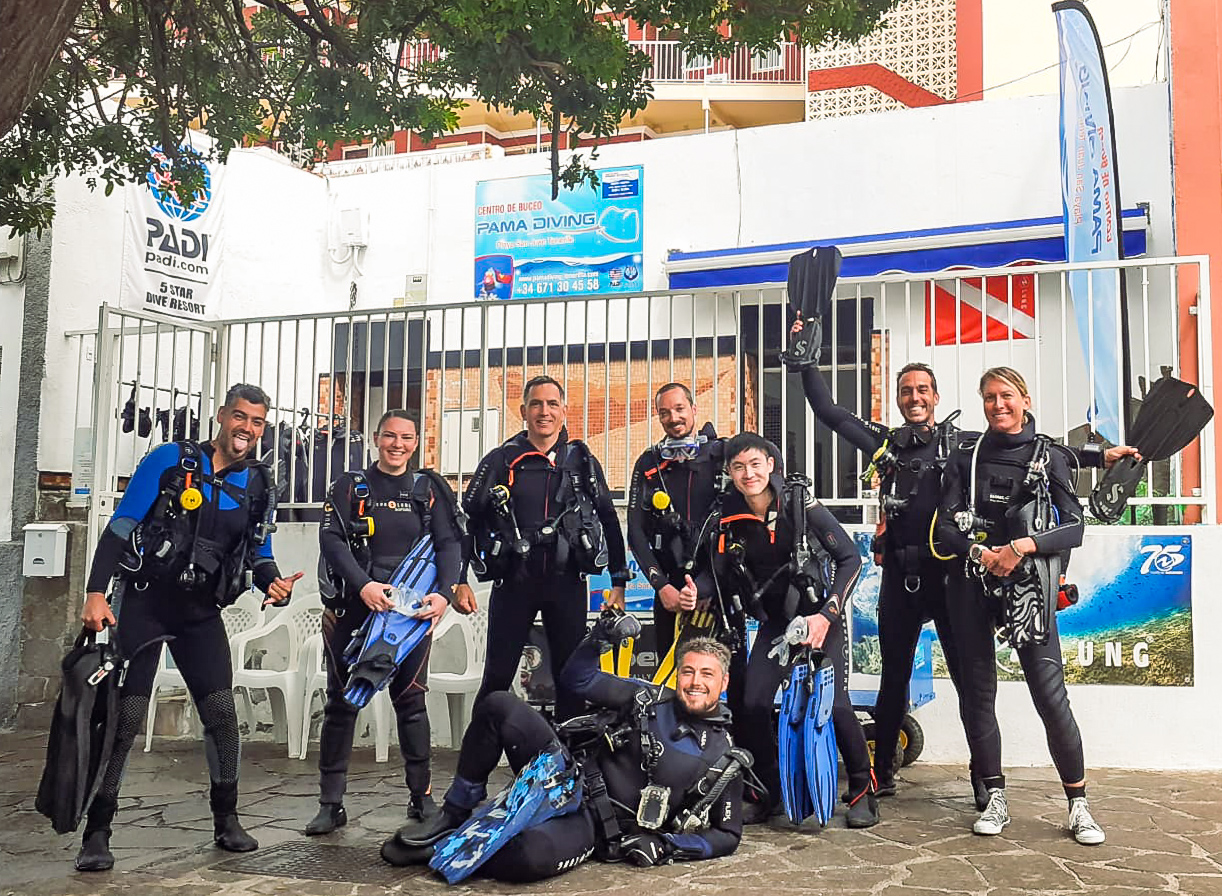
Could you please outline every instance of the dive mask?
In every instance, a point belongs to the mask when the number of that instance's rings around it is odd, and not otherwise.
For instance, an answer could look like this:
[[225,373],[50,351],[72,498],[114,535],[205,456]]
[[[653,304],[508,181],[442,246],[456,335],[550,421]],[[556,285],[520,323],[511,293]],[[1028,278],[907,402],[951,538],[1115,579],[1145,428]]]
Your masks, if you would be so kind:
[[693,434],[686,437],[677,439],[668,438],[661,441],[657,444],[656,449],[663,460],[684,462],[695,459],[699,454],[701,446],[708,441],[707,435],[699,434]]
[[934,436],[934,428],[927,424],[906,424],[893,430],[888,438],[894,446],[900,450],[930,444]]

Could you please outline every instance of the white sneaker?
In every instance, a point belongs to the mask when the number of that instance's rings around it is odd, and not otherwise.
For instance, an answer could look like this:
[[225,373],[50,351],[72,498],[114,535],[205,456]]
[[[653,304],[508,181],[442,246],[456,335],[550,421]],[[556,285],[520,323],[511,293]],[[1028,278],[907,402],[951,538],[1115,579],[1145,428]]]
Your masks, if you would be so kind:
[[1008,810],[1008,803],[1004,788],[994,788],[988,790],[989,798],[987,806],[973,825],[973,832],[978,835],[993,836],[1000,834],[1006,825],[1010,824],[1010,818]]
[[1105,842],[1105,833],[1092,817],[1085,797],[1077,797],[1070,800],[1069,807],[1069,829],[1077,843],[1085,845],[1097,845]]

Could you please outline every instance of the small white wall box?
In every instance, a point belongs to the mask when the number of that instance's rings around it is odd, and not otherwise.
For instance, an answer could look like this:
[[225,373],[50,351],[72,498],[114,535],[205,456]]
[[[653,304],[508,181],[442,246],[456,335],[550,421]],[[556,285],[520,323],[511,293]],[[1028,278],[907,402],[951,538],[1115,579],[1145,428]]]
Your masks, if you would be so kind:
[[339,235],[341,246],[362,247],[367,246],[367,217],[364,211],[358,208],[344,208],[339,212]]
[[56,577],[64,575],[66,567],[67,545],[69,527],[63,523],[48,523],[36,522],[24,526],[24,553],[23,574],[28,577]]

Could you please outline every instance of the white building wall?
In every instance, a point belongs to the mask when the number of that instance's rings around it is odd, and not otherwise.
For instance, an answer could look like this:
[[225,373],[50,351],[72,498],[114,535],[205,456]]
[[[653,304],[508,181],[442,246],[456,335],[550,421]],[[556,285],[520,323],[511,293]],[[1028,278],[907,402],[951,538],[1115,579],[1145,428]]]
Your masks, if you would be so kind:
[[[20,421],[19,408],[19,388],[24,298],[24,285],[20,282],[0,283],[0,320],[4,320],[4,326],[0,327],[0,471],[13,470],[15,454],[15,435]],[[0,542],[13,540],[12,524],[13,480],[9,475],[0,475]],[[36,476],[38,471],[30,470],[25,475]]]
[[[598,166],[644,165],[644,289],[666,289],[665,259],[669,250],[705,250],[893,232],[1057,215],[1061,209],[1055,97],[1026,97],[607,146],[601,150]],[[357,283],[356,308],[385,307],[404,295],[406,275],[427,272],[429,304],[470,300],[474,244],[473,215],[477,181],[545,173],[546,156],[522,156],[328,179],[294,169],[262,150],[232,152],[227,175],[227,235],[222,313],[227,319],[342,311],[349,307],[350,284]],[[61,433],[73,431],[76,346],[63,332],[93,326],[100,303],[118,303],[123,217],[122,190],[107,198],[71,178],[59,183],[48,348],[49,377],[44,387],[44,426]],[[1148,201],[1152,217],[1150,255],[1171,254],[1171,183],[1165,84],[1116,91],[1116,114],[1124,206]],[[349,207],[368,215],[367,246],[347,259],[335,236],[339,212]],[[43,438],[39,453],[41,469],[68,470],[71,464],[71,440]],[[591,339],[602,339],[600,304],[591,306]],[[557,342],[565,337],[553,328],[528,328]],[[511,334],[522,326],[511,312],[505,323]],[[455,325],[446,336],[456,340],[463,328]]]
[[[983,43],[983,82],[985,99],[992,100],[1025,95],[1056,94],[1058,90],[1058,56],[1056,23],[1049,0],[981,0]],[[1098,0],[1087,5],[1100,36],[1112,89],[1150,84],[1166,77],[1167,22],[1164,16],[1165,0]]]

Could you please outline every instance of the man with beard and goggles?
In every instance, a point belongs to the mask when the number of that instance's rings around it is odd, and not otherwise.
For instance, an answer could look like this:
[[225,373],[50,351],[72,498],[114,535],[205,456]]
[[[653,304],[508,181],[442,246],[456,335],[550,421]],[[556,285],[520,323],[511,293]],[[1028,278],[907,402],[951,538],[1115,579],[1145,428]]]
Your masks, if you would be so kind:
[[[453,884],[474,872],[503,881],[522,882],[544,879],[575,867],[590,856],[644,867],[730,855],[740,843],[742,775],[752,764],[751,754],[734,746],[728,731],[729,717],[719,698],[728,683],[729,651],[708,637],[684,642],[674,690],[600,672],[599,655],[605,645],[640,633],[638,620],[609,610],[572,654],[560,675],[566,686],[588,702],[591,711],[552,730],[542,715],[509,692],[495,692],[479,702],[463,739],[454,779],[436,819],[405,827],[383,845],[382,858],[397,866],[428,863]],[[517,778],[504,799],[497,797],[482,809],[487,782],[503,753]]]
[[[256,849],[258,844],[243,828],[236,813],[240,741],[233,695],[230,648],[220,611],[252,583],[267,595],[263,605],[287,603],[301,571],[283,579],[271,554],[270,533],[275,527],[274,487],[268,468],[247,456],[259,444],[270,401],[259,387],[241,383],[230,388],[217,415],[218,432],[208,443],[172,442],[157,447],[140,462],[95,549],[81,621],[94,632],[117,623],[119,647],[130,661],[120,687],[120,712],[113,751],[86,819],[82,848],[75,861],[79,871],[105,871],[114,865],[108,842],[128,753],[145,717],[157,668],[161,639],[166,641],[202,721],[211,787],[209,797],[216,846],[239,853]],[[113,577],[118,580],[110,604],[105,593]]]
[[[658,657],[668,657],[675,640],[712,633],[713,612],[705,607],[697,612],[695,591],[687,586],[687,579],[697,575],[697,557],[714,506],[723,489],[724,441],[717,436],[711,422],[696,430],[696,405],[689,387],[673,381],[656,390],[654,405],[666,437],[642,453],[633,468],[628,505],[628,543],[643,573],[655,591],[653,614]],[[709,588],[697,589],[708,595]]]

